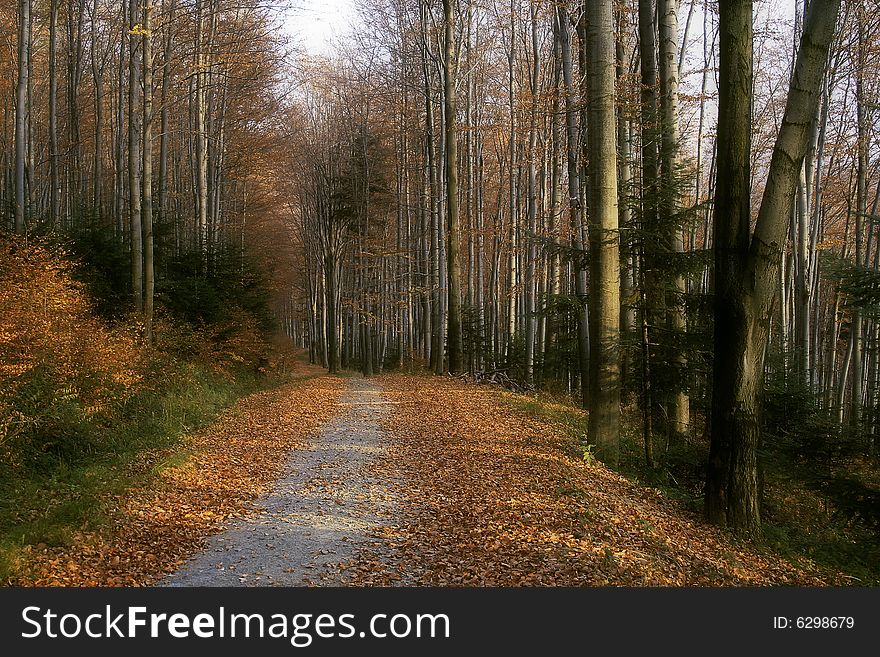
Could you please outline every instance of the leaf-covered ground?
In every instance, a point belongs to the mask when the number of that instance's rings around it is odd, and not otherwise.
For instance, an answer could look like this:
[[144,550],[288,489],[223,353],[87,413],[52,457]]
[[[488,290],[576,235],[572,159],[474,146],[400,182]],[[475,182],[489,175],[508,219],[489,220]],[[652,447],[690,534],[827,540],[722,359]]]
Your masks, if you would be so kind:
[[451,586],[646,586],[827,585],[808,563],[799,568],[739,543],[727,534],[704,524],[699,517],[651,489],[639,487],[597,463],[574,457],[571,440],[560,426],[519,413],[501,402],[498,390],[449,379],[399,376],[382,378],[386,396],[395,411],[386,422],[392,441],[387,458],[376,464],[389,480],[398,479],[398,496],[407,512],[398,525],[385,528],[383,539],[371,552],[340,566],[353,585],[399,584]]
[[[565,427],[512,408],[500,391],[448,378],[393,375],[377,379],[390,412],[385,417],[384,455],[366,464],[365,480],[394,502],[395,514],[373,530],[373,543],[352,560],[328,566],[315,580],[326,584],[470,586],[651,586],[824,585],[832,583],[808,563],[794,565],[741,543],[655,491],[634,484],[594,461],[585,462]],[[182,451],[146,455],[139,466],[150,484],[107,502],[114,520],[106,532],[81,534],[71,548],[33,547],[31,577],[17,584],[131,586],[150,585],[174,570],[233,518],[253,512],[253,502],[281,473],[288,451],[304,447],[331,418],[342,412],[339,403],[345,379],[317,376],[243,399],[210,428],[185,440]]]
[[208,429],[188,438],[171,453],[145,455],[138,467],[151,483],[106,502],[113,521],[102,533],[81,533],[72,547],[54,548],[39,545],[31,548],[31,574],[27,579],[13,584],[49,586],[148,586],[176,568],[187,557],[204,544],[205,537],[222,530],[230,518],[247,513],[251,502],[277,478],[289,450],[301,447],[337,410],[336,402],[346,385],[342,379],[324,376],[307,379],[243,398]]

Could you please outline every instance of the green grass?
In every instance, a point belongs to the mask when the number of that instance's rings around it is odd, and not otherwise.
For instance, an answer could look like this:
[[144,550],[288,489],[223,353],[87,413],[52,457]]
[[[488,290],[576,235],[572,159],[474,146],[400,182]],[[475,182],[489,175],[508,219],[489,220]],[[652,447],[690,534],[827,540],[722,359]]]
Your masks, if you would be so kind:
[[171,361],[160,371],[154,372],[155,387],[141,392],[117,406],[108,417],[79,426],[82,450],[66,449],[31,460],[14,471],[0,472],[0,583],[26,572],[27,546],[62,546],[68,544],[78,531],[101,531],[112,517],[114,497],[131,487],[145,485],[164,468],[185,462],[190,455],[186,450],[166,452],[180,443],[183,436],[208,424],[241,396],[280,382],[258,378],[248,371],[237,372],[235,376],[218,374],[198,366]]
[[[793,562],[807,560],[823,568],[843,573],[851,583],[867,586],[880,586],[880,538],[870,531],[824,513],[821,509],[821,499],[804,487],[792,473],[792,469],[779,460],[766,459],[765,470],[767,482],[764,544],[755,547],[769,550]],[[708,447],[699,440],[655,448],[658,467],[650,470],[645,463],[640,417],[633,413],[624,415],[622,424],[620,461],[614,469],[634,483],[659,489],[666,497],[679,501],[693,511],[701,512],[703,500],[703,467]],[[529,396],[502,393],[501,400],[517,412],[554,423],[562,429],[564,438],[558,446],[563,452],[578,459],[582,457],[585,445],[586,420],[581,410],[545,394]]]

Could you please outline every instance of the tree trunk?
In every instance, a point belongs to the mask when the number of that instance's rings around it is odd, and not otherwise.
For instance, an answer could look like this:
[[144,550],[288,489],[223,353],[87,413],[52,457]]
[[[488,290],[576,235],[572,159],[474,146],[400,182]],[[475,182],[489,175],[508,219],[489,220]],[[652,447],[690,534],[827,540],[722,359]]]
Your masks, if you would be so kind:
[[49,157],[50,179],[50,202],[49,213],[50,225],[57,229],[61,214],[61,187],[58,162],[60,156],[58,144],[57,115],[57,34],[58,12],[58,0],[51,0],[50,4],[49,29],[49,59],[48,64],[49,86],[48,108],[49,112]]
[[455,36],[455,18],[452,0],[443,0],[445,30],[443,63],[444,67],[445,143],[446,196],[447,225],[446,229],[447,251],[447,291],[448,303],[447,322],[448,330],[447,335],[448,369],[450,373],[456,374],[462,370],[462,340],[459,245],[458,152],[458,140],[456,120],[456,85]]
[[337,266],[333,255],[325,255],[324,263],[325,283],[325,304],[327,320],[325,325],[327,352],[327,361],[329,373],[334,374],[338,372],[339,364],[339,350],[337,310],[336,298],[337,290]]
[[760,447],[759,403],[763,385],[764,358],[783,248],[801,166],[808,146],[810,127],[819,105],[821,80],[840,4],[839,0],[810,3],[782,122],[777,138],[753,237],[749,232],[751,216],[749,198],[752,72],[752,1],[734,0],[720,3],[719,24],[720,44],[719,113],[715,213],[715,345],[711,437],[706,490],[706,510],[709,521],[728,525],[740,533],[754,535],[760,531],[760,503],[758,451]]
[[141,76],[140,52],[137,41],[142,37],[143,27],[138,25],[138,0],[129,0],[129,18],[130,22],[129,39],[129,115],[128,138],[129,143],[128,164],[130,237],[131,241],[131,273],[133,298],[136,310],[140,315],[144,310],[143,286],[143,245],[140,177],[141,161],[142,119],[140,104]]
[[206,81],[208,68],[205,39],[206,35],[204,0],[196,0],[197,26],[195,37],[195,65],[196,69],[194,79],[195,84],[194,95],[195,106],[194,110],[195,118],[196,227],[199,247],[202,255],[203,264],[207,265],[209,256],[208,225],[208,153]]
[[[869,265],[870,260],[863,247],[864,224],[867,208],[867,186],[869,142],[864,79],[866,62],[865,57],[866,43],[863,10],[857,8],[858,34],[858,47],[856,74],[857,153],[855,227],[855,266]],[[850,424],[858,430],[861,424],[862,414],[864,380],[863,355],[864,348],[862,336],[863,330],[863,321],[861,308],[853,307],[851,337],[853,345],[852,372],[852,394],[850,402]]]
[[619,247],[615,86],[615,50],[612,0],[595,0],[587,4],[588,92],[588,131],[590,154],[588,169],[590,180],[590,214],[589,223],[591,279],[591,352],[590,368],[591,388],[588,437],[597,445],[601,459],[615,465],[619,456],[620,387],[620,274]]
[[[675,218],[680,206],[677,178],[679,154],[678,107],[678,0],[658,0],[661,130],[662,198],[661,213],[664,217],[669,250],[675,253],[683,253],[682,230]],[[687,435],[689,424],[689,399],[685,391],[685,380],[686,357],[684,350],[684,334],[686,330],[686,318],[684,308],[685,281],[682,275],[674,275],[671,287],[672,293],[666,304],[670,341],[670,359],[675,369],[675,384],[669,392],[669,408],[668,431],[671,436],[681,439]]]
[[148,0],[143,7],[143,156],[142,199],[144,258],[144,328],[146,340],[153,341],[154,263],[153,214],[152,186],[153,182],[152,168],[153,150],[152,146],[153,94],[152,15],[153,7]]
[[641,278],[645,291],[641,294],[642,336],[641,342],[643,363],[642,402],[645,406],[643,430],[647,466],[654,468],[653,432],[655,408],[651,374],[656,356],[651,347],[656,341],[656,327],[660,323],[662,303],[660,269],[656,264],[659,247],[658,230],[658,214],[659,176],[657,118],[657,54],[654,24],[654,0],[638,0],[638,22],[640,77],[641,197]]
[[[556,11],[556,35],[560,46],[559,51],[562,59],[561,66],[563,76],[566,122],[568,180],[570,227],[576,247],[582,252],[584,246],[579,238],[581,231],[581,191],[577,149],[578,140],[577,117],[572,70],[572,58],[569,31],[569,15],[564,6],[559,4]],[[582,258],[575,260],[575,288],[577,299],[584,307],[578,312],[577,336],[579,372],[581,379],[581,404],[586,408],[589,402],[589,385],[590,357],[588,320],[589,316],[586,305],[586,274],[583,269]]]
[[15,119],[15,179],[14,232],[19,235],[25,234],[28,217],[28,204],[26,184],[27,138],[27,117],[29,109],[29,59],[31,32],[31,0],[19,0],[19,24],[17,62],[18,76],[16,90]]

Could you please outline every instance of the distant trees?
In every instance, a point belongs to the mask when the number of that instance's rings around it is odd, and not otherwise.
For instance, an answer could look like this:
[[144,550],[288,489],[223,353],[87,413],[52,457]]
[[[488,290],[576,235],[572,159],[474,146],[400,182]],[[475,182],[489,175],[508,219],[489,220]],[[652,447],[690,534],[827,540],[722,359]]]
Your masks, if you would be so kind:
[[14,92],[4,85],[4,119],[0,144],[0,194],[5,226],[20,234],[69,236],[96,231],[110,233],[128,251],[130,303],[151,337],[154,300],[170,261],[196,249],[203,253],[202,277],[210,274],[214,256],[231,244],[241,247],[246,211],[251,210],[252,240],[258,239],[258,216],[268,192],[265,161],[259,167],[242,152],[283,142],[275,124],[281,113],[279,82],[285,53],[271,29],[272,15],[260,0],[232,3],[227,0],[203,0],[182,4],[176,0],[113,3],[106,0],[52,0],[34,5],[32,0],[0,2],[3,28],[18,26],[0,58],[0,75],[14,83]]
[[[612,462],[633,401],[640,411],[646,461],[655,468],[671,450],[690,449],[701,434],[711,435],[706,502],[709,519],[752,533],[760,524],[760,403],[768,376],[802,381],[820,413],[845,415],[858,425],[880,386],[876,322],[860,334],[862,323],[817,255],[835,249],[867,266],[880,241],[860,218],[872,213],[859,175],[876,182],[867,110],[865,85],[863,53],[876,42],[877,28],[852,2],[841,15],[853,26],[851,43],[834,39],[835,3],[800,3],[793,14],[768,13],[750,2],[705,3],[640,0],[624,3],[505,0],[467,8],[455,2],[372,0],[356,38],[330,63],[315,62],[304,85],[327,112],[302,119],[315,127],[332,117],[337,201],[333,215],[348,222],[332,275],[305,253],[310,319],[294,337],[327,365],[329,346],[338,340],[342,366],[359,365],[364,372],[423,363],[436,373],[469,370],[570,394],[591,411],[586,436]],[[292,211],[303,245],[323,238],[313,186],[291,182],[301,192]],[[360,164],[349,146],[365,135],[371,144]],[[333,301],[315,293],[330,284],[340,287]],[[852,113],[853,123],[829,124],[840,111]],[[317,132],[304,130],[305,142],[323,143]],[[751,53],[760,58],[759,78],[752,75]],[[861,53],[845,71],[846,49]],[[761,21],[760,42],[753,38],[753,22]],[[760,209],[753,207],[754,193],[764,193]],[[793,79],[786,108],[781,93]]]

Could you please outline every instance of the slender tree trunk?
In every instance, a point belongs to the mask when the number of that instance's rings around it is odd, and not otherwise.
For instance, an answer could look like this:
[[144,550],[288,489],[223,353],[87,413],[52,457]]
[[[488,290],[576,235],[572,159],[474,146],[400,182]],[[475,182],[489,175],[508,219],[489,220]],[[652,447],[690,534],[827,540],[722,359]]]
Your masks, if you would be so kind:
[[125,198],[125,139],[124,134],[125,112],[125,45],[128,33],[129,23],[128,2],[122,1],[120,8],[120,22],[121,26],[118,56],[116,112],[114,133],[115,137],[114,164],[114,208],[116,225],[119,239],[121,243],[126,233]]
[[197,21],[195,39],[195,64],[196,68],[194,80],[195,84],[194,95],[195,106],[194,110],[195,118],[196,227],[199,247],[205,265],[209,265],[208,204],[208,148],[207,119],[207,77],[208,59],[206,53],[206,21],[204,4],[205,0],[196,0]]
[[51,227],[56,228],[61,217],[61,186],[59,172],[59,156],[57,118],[57,43],[58,0],[51,0],[50,5],[49,28],[49,59],[48,63],[49,87],[48,107],[49,113],[49,157],[50,179],[50,202],[49,215]]
[[135,307],[138,314],[142,314],[144,309],[142,208],[141,203],[141,163],[142,121],[140,102],[141,80],[141,51],[138,47],[138,41],[142,39],[143,27],[138,25],[138,0],[130,0],[129,5],[130,26],[129,35],[129,114],[128,137],[129,144],[128,165],[129,218],[130,222],[132,290]]
[[443,0],[445,29],[443,62],[444,66],[445,143],[446,194],[447,225],[446,229],[447,249],[447,294],[448,298],[447,333],[448,371],[454,374],[462,371],[462,333],[459,254],[460,232],[459,228],[458,139],[456,120],[456,83],[457,71],[455,47],[455,14],[452,0]]
[[169,134],[169,106],[170,66],[172,51],[172,28],[176,14],[176,0],[171,0],[170,7],[166,19],[167,23],[162,66],[162,72],[160,122],[159,166],[157,192],[158,193],[157,214],[158,224],[164,224],[167,220],[167,193]]
[[658,85],[656,37],[654,27],[654,0],[638,0],[638,22],[640,79],[641,197],[641,278],[646,289],[642,296],[642,357],[648,361],[642,364],[643,381],[642,402],[646,406],[643,430],[645,443],[646,460],[649,467],[654,468],[653,430],[655,409],[654,390],[650,377],[656,356],[651,347],[658,343],[655,330],[661,321],[663,303],[661,273],[656,261],[660,247],[658,219],[659,176],[657,114],[657,99]]
[[[618,208],[620,229],[625,230],[632,227],[632,215],[628,198],[632,192],[632,175],[629,121],[625,105],[619,104],[617,119],[618,170],[619,204]],[[621,307],[620,326],[622,336],[631,335],[635,322],[632,299],[634,295],[634,276],[636,265],[632,238],[625,247],[621,243]],[[626,56],[624,40],[625,36],[624,14],[622,8],[617,7],[615,52],[616,58],[616,73],[618,85],[623,84],[627,71]],[[621,378],[623,388],[628,378],[629,361],[627,349],[621,349]]]
[[337,310],[336,298],[337,292],[337,266],[333,255],[325,255],[324,267],[325,281],[325,305],[327,318],[325,327],[326,331],[327,361],[329,373],[334,374],[338,372],[339,364],[339,350]]
[[[678,105],[678,0],[658,0],[659,43],[660,47],[659,68],[660,80],[662,184],[663,188],[661,214],[665,217],[668,248],[673,253],[683,253],[682,228],[675,218],[680,206],[677,180],[679,152]],[[672,293],[666,304],[667,318],[672,343],[670,359],[675,370],[676,383],[669,393],[669,434],[680,439],[687,435],[689,424],[689,399],[685,391],[686,358],[684,349],[686,326],[686,318],[684,308],[685,281],[683,275],[675,274],[672,281]]]
[[103,153],[104,147],[104,68],[106,64],[106,59],[99,60],[97,26],[98,0],[94,0],[92,9],[91,32],[91,66],[95,89],[94,91],[95,97],[94,105],[95,111],[95,131],[92,204],[99,226],[103,229],[105,216],[103,195],[104,169]]
[[152,187],[153,183],[152,167],[153,163],[152,129],[153,119],[153,89],[152,19],[153,7],[150,0],[146,0],[143,10],[143,143],[142,209],[143,217],[144,265],[144,314],[145,336],[148,341],[153,340],[154,270],[153,207]]
[[[561,65],[563,75],[566,121],[568,178],[570,227],[576,247],[580,252],[584,252],[584,246],[580,238],[581,230],[581,189],[577,150],[578,141],[577,114],[574,95],[575,91],[572,70],[572,57],[569,30],[569,15],[563,4],[558,4],[556,10],[556,35],[559,43],[562,60]],[[583,306],[577,317],[578,358],[579,372],[581,379],[581,400],[584,407],[588,407],[589,395],[590,351],[587,305],[586,274],[583,268],[582,258],[577,258],[575,265],[575,289],[578,300]]]
[[525,252],[527,261],[525,275],[523,282],[525,307],[524,318],[526,330],[525,339],[526,379],[530,385],[534,382],[534,361],[537,321],[535,310],[537,255],[534,240],[537,230],[538,198],[537,171],[537,135],[539,84],[539,57],[537,5],[533,2],[530,7],[531,15],[531,39],[530,84],[531,102],[530,106],[527,191],[528,195],[527,216],[527,227],[529,235]]
[[25,235],[28,218],[28,202],[26,186],[27,134],[29,103],[29,61],[31,30],[31,0],[19,0],[18,7],[19,28],[18,35],[17,68],[18,74],[16,90],[15,119],[15,183],[14,228],[15,234]]
[[[857,266],[868,265],[871,259],[864,248],[864,221],[867,209],[867,182],[869,142],[864,79],[866,62],[865,53],[866,43],[863,9],[857,7],[858,35],[856,77],[857,152],[855,225],[855,262]],[[852,370],[852,394],[850,404],[850,424],[857,429],[861,426],[864,389],[863,346],[863,321],[861,308],[855,307],[852,314],[851,338],[853,345]]]

